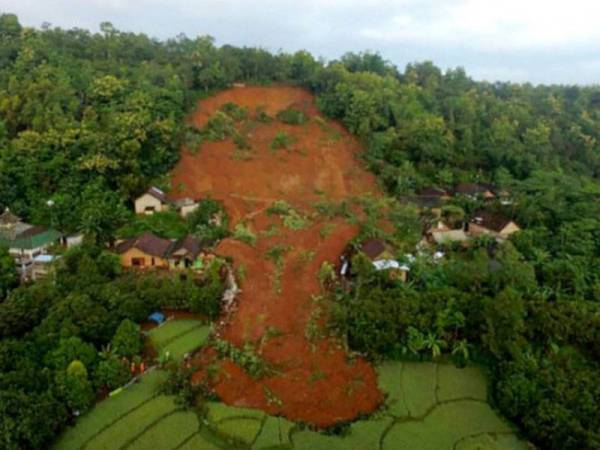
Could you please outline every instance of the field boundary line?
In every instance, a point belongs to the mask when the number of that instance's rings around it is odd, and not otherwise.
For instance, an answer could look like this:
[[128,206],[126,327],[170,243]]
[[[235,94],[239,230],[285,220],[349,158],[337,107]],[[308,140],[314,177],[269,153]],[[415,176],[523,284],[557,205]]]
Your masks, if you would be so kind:
[[155,394],[125,412],[117,417],[109,423],[105,425],[96,432],[90,437],[84,441],[80,448],[81,450],[85,449],[90,442],[99,435],[121,420],[142,407],[147,403],[160,396],[160,394]]
[[176,413],[184,411],[181,407],[176,407],[170,411],[163,414],[145,426],[143,429],[128,440],[121,446],[120,445],[119,450],[126,450],[130,446],[137,440],[140,438],[148,431],[159,423],[166,418]]
[[194,331],[207,325],[203,323],[201,323],[197,325],[187,330],[186,330],[179,334],[171,337],[159,345],[164,346],[168,345],[184,336],[193,332]]

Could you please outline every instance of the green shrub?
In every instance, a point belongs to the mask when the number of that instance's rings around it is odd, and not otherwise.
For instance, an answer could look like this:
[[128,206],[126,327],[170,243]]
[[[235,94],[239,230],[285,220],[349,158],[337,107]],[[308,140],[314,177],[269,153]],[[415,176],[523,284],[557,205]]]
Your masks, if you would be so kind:
[[267,124],[272,122],[273,118],[263,109],[265,108],[257,108],[256,111],[255,118],[258,122]]
[[304,112],[294,108],[290,107],[282,110],[278,112],[276,116],[278,120],[284,123],[292,125],[299,125],[303,124],[307,121],[307,117]]
[[248,114],[248,107],[241,107],[236,104],[232,102],[228,102],[221,106],[220,110],[226,114],[235,121],[238,122],[243,120],[247,118]]
[[238,223],[235,227],[233,234],[233,238],[246,243],[251,246],[255,245],[257,239],[255,234],[248,225],[242,223]]
[[288,149],[291,144],[293,143],[293,139],[283,131],[278,131],[270,145],[271,150],[284,149]]

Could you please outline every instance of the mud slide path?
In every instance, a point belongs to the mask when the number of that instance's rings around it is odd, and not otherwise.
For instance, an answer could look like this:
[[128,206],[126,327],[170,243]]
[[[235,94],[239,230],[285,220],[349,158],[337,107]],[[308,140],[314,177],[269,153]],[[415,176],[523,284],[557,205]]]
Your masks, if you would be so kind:
[[[232,239],[225,239],[217,248],[217,254],[233,257],[235,268],[241,268],[245,275],[235,311],[224,318],[225,322],[218,330],[218,337],[240,348],[251,342],[256,352],[272,369],[267,376],[257,380],[252,378],[239,366],[228,359],[218,362],[221,371],[212,385],[222,400],[230,405],[259,408],[270,413],[324,427],[355,418],[376,408],[382,398],[373,368],[361,358],[351,360],[335,338],[327,336],[323,328],[322,312],[316,299],[321,291],[317,273],[324,261],[337,262],[347,242],[357,234],[357,228],[340,219],[329,220],[314,215],[313,202],[326,200],[338,202],[349,197],[378,191],[374,177],[363,168],[356,154],[362,150],[359,143],[337,123],[321,121],[313,97],[303,89],[277,86],[229,89],[201,102],[192,120],[199,128],[224,104],[230,102],[247,107],[252,117],[258,107],[272,116],[291,105],[304,110],[311,119],[303,125],[285,125],[275,120],[269,124],[255,123],[247,136],[252,148],[241,159],[232,141],[206,142],[195,155],[184,150],[180,162],[172,173],[173,197],[210,197],[223,201],[234,225],[242,220],[257,235],[254,246]],[[280,217],[267,215],[266,210],[275,200],[284,200],[298,211],[312,217],[305,228],[295,231],[285,227]],[[283,131],[293,138],[293,145],[287,149],[272,150],[269,145],[278,131]],[[208,364],[215,352],[208,349],[201,357],[204,364]],[[279,260],[268,255],[275,248],[283,249]],[[198,382],[207,374],[200,372],[193,377]]]

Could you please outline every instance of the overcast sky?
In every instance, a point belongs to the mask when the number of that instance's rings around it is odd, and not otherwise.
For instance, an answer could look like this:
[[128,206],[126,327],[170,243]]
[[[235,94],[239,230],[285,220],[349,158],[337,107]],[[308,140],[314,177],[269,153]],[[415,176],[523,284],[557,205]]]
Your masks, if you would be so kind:
[[262,47],[272,51],[306,49],[318,56],[333,59],[348,51],[375,50],[402,69],[409,62],[429,60],[444,68],[463,66],[472,77],[478,79],[546,83],[600,83],[600,0],[281,0],[0,0],[0,11],[16,13],[24,25],[40,27],[43,22],[67,28],[76,27],[97,31],[100,21],[110,21],[121,30],[143,32],[158,38],[172,37],[182,32],[190,37],[209,34],[216,38],[217,43]]

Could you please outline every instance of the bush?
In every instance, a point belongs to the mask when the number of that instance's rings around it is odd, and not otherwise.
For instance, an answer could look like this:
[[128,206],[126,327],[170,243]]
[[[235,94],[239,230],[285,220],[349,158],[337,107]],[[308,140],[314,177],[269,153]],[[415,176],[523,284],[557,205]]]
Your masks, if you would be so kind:
[[251,230],[249,226],[241,223],[238,223],[235,227],[233,235],[233,238],[246,243],[252,246],[256,243],[256,237],[255,233]]
[[214,242],[227,237],[229,233],[228,229],[229,219],[224,208],[222,203],[216,200],[209,198],[200,200],[198,208],[187,216],[188,226],[192,233],[200,239],[206,240],[210,242]]
[[241,107],[236,104],[232,102],[228,102],[221,106],[220,110],[222,111],[232,119],[237,122],[241,121],[247,118],[248,112],[248,107]]
[[282,149],[288,149],[290,145],[291,145],[293,141],[291,137],[287,135],[284,131],[278,131],[271,143],[269,147],[273,150]]
[[288,108],[278,112],[276,117],[280,121],[287,124],[294,125],[299,125],[303,124],[307,121],[307,117],[304,112],[294,108]]

